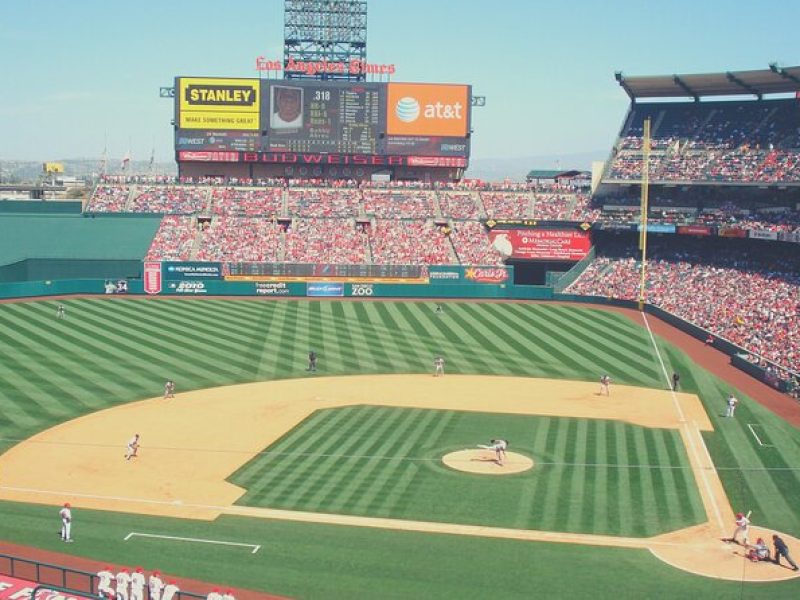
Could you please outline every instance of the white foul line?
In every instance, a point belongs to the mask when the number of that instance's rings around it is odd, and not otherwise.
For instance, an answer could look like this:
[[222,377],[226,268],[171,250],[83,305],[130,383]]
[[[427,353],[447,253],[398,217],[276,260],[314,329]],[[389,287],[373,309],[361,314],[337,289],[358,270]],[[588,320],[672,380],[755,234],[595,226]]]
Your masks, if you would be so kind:
[[760,447],[773,447],[772,445],[764,444],[753,428],[753,425],[761,426],[758,424],[750,424],[748,423],[747,425],[750,430],[752,434],[755,438]]
[[[724,531],[724,525],[717,501],[707,477],[704,469],[701,465],[696,443],[692,437],[692,431],[687,424],[685,416],[672,386],[662,357],[647,319],[646,313],[642,312],[643,320],[654,348],[674,404],[677,410],[681,426],[685,428],[687,440],[691,441],[690,446],[697,465],[716,518],[720,531]],[[699,429],[695,427],[700,445],[705,448],[705,445],[701,435]],[[706,456],[710,457],[706,448]],[[713,462],[709,462],[709,464],[713,467]]]
[[204,543],[223,545],[247,547],[252,548],[251,554],[257,553],[261,546],[252,544],[214,540],[195,538],[180,537],[174,536],[155,534],[151,534],[135,532],[130,532],[123,540],[127,541],[134,537],[140,537],[171,540]]

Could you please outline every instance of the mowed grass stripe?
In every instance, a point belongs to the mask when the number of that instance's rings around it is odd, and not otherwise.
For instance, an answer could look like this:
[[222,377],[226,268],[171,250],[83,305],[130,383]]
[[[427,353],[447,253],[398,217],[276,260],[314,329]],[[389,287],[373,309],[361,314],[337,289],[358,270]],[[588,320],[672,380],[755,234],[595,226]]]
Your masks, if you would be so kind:
[[274,492],[274,487],[286,481],[288,473],[294,468],[296,461],[300,461],[309,456],[313,459],[318,450],[319,445],[332,438],[337,430],[351,422],[355,407],[348,407],[335,411],[325,411],[320,413],[322,421],[314,419],[305,422],[281,441],[275,454],[268,452],[256,458],[261,467],[253,470],[248,481],[237,476],[232,481],[248,489],[247,494],[237,502],[244,504],[266,505],[267,495]]
[[381,500],[398,476],[407,453],[414,448],[437,417],[439,412],[415,409],[408,411],[396,411],[403,413],[401,421],[384,436],[374,436],[373,444],[367,452],[381,457],[394,456],[393,460],[374,459],[363,465],[359,472],[351,473],[347,483],[332,506],[334,512],[340,509],[357,514],[365,512],[377,499]]
[[363,478],[375,468],[378,460],[369,457],[384,455],[379,449],[387,450],[382,442],[394,438],[398,431],[405,431],[408,420],[413,420],[413,414],[403,411],[395,411],[374,407],[363,407],[359,410],[364,414],[375,413],[376,426],[370,430],[368,434],[355,441],[354,445],[346,451],[352,456],[337,459],[335,468],[332,473],[322,473],[316,485],[306,486],[306,495],[302,504],[306,510],[317,510],[321,508],[328,512],[338,512],[346,507],[350,496],[347,492],[354,484],[357,488]]
[[[543,485],[544,477],[535,477],[526,479],[521,492],[514,522],[515,528],[527,528],[535,520],[534,516],[539,507],[535,500],[538,486]],[[546,458],[547,441],[548,435],[553,419],[545,416],[536,421],[536,427],[534,428],[532,441],[533,459],[535,463],[540,463]],[[543,468],[540,464],[534,464],[534,468],[539,470]]]
[[636,453],[636,464],[643,465],[637,469],[640,473],[641,504],[644,512],[644,528],[643,535],[651,535],[660,530],[661,523],[660,518],[661,513],[658,509],[661,504],[661,495],[662,490],[659,486],[658,475],[660,471],[657,466],[649,466],[658,464],[655,457],[651,458],[648,447],[646,430],[642,428],[636,428],[632,430]]
[[364,407],[359,407],[347,427],[336,432],[321,446],[319,454],[302,457],[294,461],[294,468],[284,477],[284,481],[274,487],[267,496],[267,500],[274,499],[276,506],[289,506],[305,509],[310,489],[319,481],[325,478],[331,478],[338,483],[342,481],[341,472],[334,467],[353,459],[346,456],[359,453],[359,449],[370,432],[381,426],[381,419],[385,416],[381,410],[364,410]]
[[[169,378],[180,381],[188,389],[199,387],[207,387],[224,378],[233,376],[235,369],[227,367],[224,361],[209,359],[212,350],[202,336],[191,333],[186,333],[174,326],[166,324],[163,315],[149,315],[147,309],[134,312],[121,311],[117,313],[119,321],[120,329],[112,334],[93,332],[107,344],[109,354],[126,357],[128,362],[135,365],[134,358],[140,362],[137,369],[144,370],[144,375],[162,382]],[[102,314],[97,313],[95,305],[85,309],[86,315],[82,318],[95,317],[99,320],[103,318]],[[195,384],[190,388],[185,382],[189,381]],[[217,378],[209,377],[208,373],[216,374]]]
[[[617,473],[617,488],[611,492],[610,498],[617,500],[615,510],[617,514],[619,535],[628,536],[637,535],[637,531],[634,526],[633,514],[631,512],[631,501],[635,486],[640,483],[631,468],[622,466],[614,469]],[[630,464],[630,460],[627,435],[627,427],[622,422],[614,421],[611,430],[615,441],[617,461],[623,460],[625,465]]]
[[396,303],[386,303],[380,302],[375,304],[375,308],[381,319],[387,324],[393,340],[404,356],[410,372],[424,372],[429,370],[433,355],[423,339],[413,333],[409,332],[410,326],[405,320],[400,312]]
[[381,340],[381,347],[392,364],[392,368],[394,372],[406,373],[418,371],[416,355],[413,349],[406,346],[404,334],[398,334],[397,327],[383,302],[363,303],[365,313],[373,329]]
[[621,379],[639,383],[645,381],[650,381],[657,375],[651,366],[652,358],[648,355],[635,357],[631,356],[627,358],[620,352],[616,345],[619,340],[612,338],[614,343],[609,343],[608,337],[598,337],[588,334],[562,315],[551,312],[549,316],[553,326],[562,331],[565,339],[570,343],[581,347],[604,372],[624,375]]
[[588,461],[594,462],[594,457],[587,454],[587,450],[589,443],[589,424],[587,419],[579,419],[574,421],[575,425],[575,432],[573,456],[574,465],[568,478],[569,484],[567,491],[569,503],[565,502],[569,509],[563,519],[565,531],[585,531],[582,520],[584,507],[587,503],[587,499],[591,496],[591,484],[589,480],[588,472],[595,469],[584,466]]
[[[587,495],[584,506],[583,521],[588,532],[598,533],[601,525],[613,531],[610,527],[609,510],[609,471],[615,467],[599,466],[594,469],[594,482],[591,498]],[[609,456],[608,447],[609,423],[605,420],[594,420],[594,449],[593,454],[597,465],[609,465],[613,459]]]
[[481,317],[492,323],[493,329],[502,332],[505,341],[518,355],[517,362],[512,365],[515,374],[526,374],[557,378],[562,378],[572,373],[554,358],[549,348],[537,344],[535,339],[525,333],[525,323],[517,320],[505,310],[503,305],[497,304],[483,307],[466,305],[473,311],[473,316],[477,319]]
[[[563,496],[562,482],[569,467],[562,465],[556,465],[551,468],[549,473],[547,490],[541,505],[542,509],[539,528],[545,530],[558,530],[558,517],[561,503],[570,500]],[[558,419],[554,422],[555,438],[553,448],[554,455],[558,457],[566,457],[570,440],[570,419]]]

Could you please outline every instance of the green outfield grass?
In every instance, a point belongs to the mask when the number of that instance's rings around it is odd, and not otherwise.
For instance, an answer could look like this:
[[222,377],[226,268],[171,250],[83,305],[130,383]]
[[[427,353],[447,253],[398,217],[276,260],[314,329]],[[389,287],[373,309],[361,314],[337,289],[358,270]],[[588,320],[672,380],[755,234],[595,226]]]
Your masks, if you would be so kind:
[[[674,430],[642,428],[616,421],[492,414],[468,412],[357,406],[319,411],[233,475],[230,481],[249,490],[239,503],[274,508],[532,529],[633,536],[650,536],[702,522],[706,519],[680,435]],[[494,430],[513,440],[512,449],[535,458],[536,469],[509,477],[491,478],[454,472],[441,463],[441,455],[472,446]]]
[[[394,302],[179,300],[97,299],[66,299],[67,319],[55,320],[57,301],[0,304],[0,451],[34,433],[91,411],[161,394],[165,379],[175,379],[179,391],[253,381],[307,376],[305,357],[310,348],[320,355],[318,376],[363,373],[429,373],[433,355],[444,354],[449,373],[480,373],[592,380],[607,371],[617,383],[663,388],[667,385],[646,330],[621,315],[586,308],[538,304],[447,304],[443,315],[434,314],[432,302]],[[55,508],[3,502],[0,539],[107,560],[156,568],[183,575],[307,598],[443,597],[475,598],[497,593],[514,598],[530,598],[542,591],[578,597],[793,597],[800,593],[798,583],[743,586],[700,578],[673,569],[642,551],[466,538],[224,517],[213,524],[76,510],[74,545],[59,544]],[[734,507],[751,509],[756,523],[800,536],[800,433],[737,390],[741,403],[735,419],[719,418],[729,387],[661,339],[658,343],[668,371],[680,371],[683,390],[699,393],[717,430],[704,437]],[[683,503],[656,498],[658,490],[681,490],[680,469],[628,470],[565,466],[553,468],[549,485],[535,484],[524,475],[507,479],[527,495],[507,510],[520,527],[610,531],[639,536],[698,518],[696,492],[688,485]],[[626,448],[613,459],[620,463],[632,460],[631,448],[659,458],[659,466],[681,466],[686,457],[670,452],[671,434],[597,422],[594,434],[586,420],[532,418],[530,427],[547,435],[514,436],[536,456],[562,444],[562,461],[577,463],[594,451],[599,458],[604,436],[608,453],[610,431]],[[256,462],[246,466],[236,476],[252,481],[246,502],[294,502],[313,510],[345,506],[366,489],[378,490],[377,470],[359,473],[361,463],[328,464],[327,474],[306,465],[315,480],[284,484],[278,492],[259,486]],[[439,502],[440,494],[455,492],[461,517],[472,510],[460,484],[434,489],[422,477],[399,496],[395,506],[367,506],[405,517]],[[263,550],[247,561],[225,549],[200,544],[177,547],[121,540],[131,530],[263,544]],[[608,493],[632,497],[629,511],[618,509],[619,522],[595,500],[572,506],[565,490],[596,497],[604,485]],[[454,414],[472,444],[483,440],[486,415],[476,415],[476,422]],[[396,419],[412,429],[423,428],[427,411],[396,411]],[[336,419],[344,409],[315,414],[291,435],[298,435],[315,419]],[[457,428],[438,437],[441,448],[462,443]],[[376,408],[353,409],[352,427]],[[770,444],[760,446],[747,424],[753,424]],[[350,481],[337,481],[337,466],[348,470]],[[630,493],[616,480],[627,472]],[[567,439],[587,441],[567,450]],[[422,461],[424,469],[442,468]]]

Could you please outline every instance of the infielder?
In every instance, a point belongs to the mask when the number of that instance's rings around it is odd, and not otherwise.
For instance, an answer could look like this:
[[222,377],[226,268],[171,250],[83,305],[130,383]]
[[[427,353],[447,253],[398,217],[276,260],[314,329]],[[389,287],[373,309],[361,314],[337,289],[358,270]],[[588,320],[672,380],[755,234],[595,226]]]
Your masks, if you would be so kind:
[[165,384],[164,391],[164,399],[174,398],[174,394],[175,386],[174,382],[171,380],[167,380]]
[[114,590],[111,586],[111,582],[115,578],[110,566],[105,566],[102,570],[97,573],[98,581],[98,593],[106,598],[112,599],[116,597]]
[[441,356],[437,356],[434,360],[434,377],[443,376],[444,374],[445,359]]
[[600,379],[600,383],[601,387],[600,391],[600,395],[604,395],[609,396],[610,394],[609,385],[610,387],[611,380],[610,375],[604,374]]
[[739,534],[742,534],[742,545],[746,547],[748,544],[748,538],[750,521],[749,519],[750,511],[748,514],[738,513],[736,515],[736,528],[730,539],[733,542],[737,542],[737,538]]
[[159,571],[155,571],[150,575],[148,583],[149,591],[149,596],[150,600],[160,600],[164,584],[160,576]]
[[140,443],[140,437],[138,433],[130,439],[127,445],[127,449],[125,457],[127,461],[131,459],[131,458],[138,457],[138,450]]
[[59,512],[62,524],[60,534],[62,541],[71,543],[73,541],[71,537],[71,522],[72,520],[71,507],[70,503],[64,503],[63,506]]
[[161,599],[162,600],[172,600],[175,595],[180,591],[175,581],[170,581],[168,585],[165,586]]
[[131,578],[128,570],[123,568],[116,576],[116,596],[117,600],[129,600],[129,591]]
[[738,401],[731,392],[728,397],[726,404],[726,412],[725,417],[734,417],[735,409],[738,403]]
[[496,460],[499,466],[503,466],[503,462],[506,457],[506,450],[509,444],[507,440],[499,439],[490,439],[491,445],[478,445],[478,447],[485,449],[494,450],[496,454]]
[[136,567],[135,571],[131,575],[130,588],[131,594],[130,596],[131,600],[144,600],[145,578],[142,567]]

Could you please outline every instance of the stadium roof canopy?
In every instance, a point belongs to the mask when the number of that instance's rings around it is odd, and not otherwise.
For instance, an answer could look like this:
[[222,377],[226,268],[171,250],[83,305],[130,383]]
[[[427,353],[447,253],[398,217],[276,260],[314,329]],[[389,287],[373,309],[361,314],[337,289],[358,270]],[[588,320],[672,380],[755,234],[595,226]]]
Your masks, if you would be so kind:
[[542,179],[572,179],[590,175],[590,172],[575,170],[549,170],[535,169],[530,171],[527,175],[527,180]]
[[761,99],[765,94],[800,93],[800,66],[783,68],[771,63],[769,69],[702,74],[626,77],[620,72],[615,73],[615,77],[619,84],[633,101],[642,98],[693,98],[698,102],[702,97],[751,95]]

